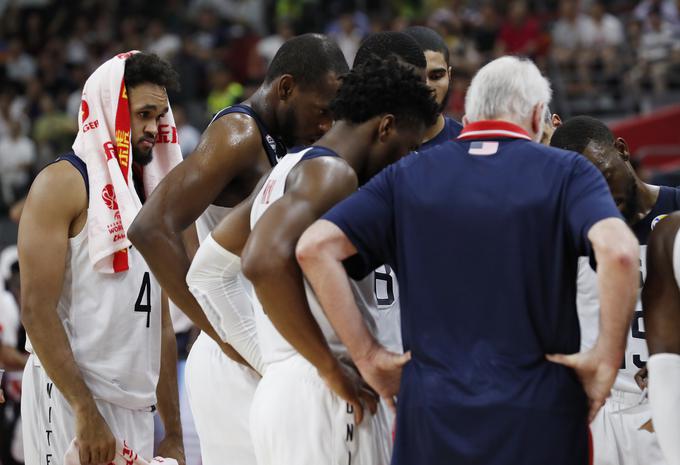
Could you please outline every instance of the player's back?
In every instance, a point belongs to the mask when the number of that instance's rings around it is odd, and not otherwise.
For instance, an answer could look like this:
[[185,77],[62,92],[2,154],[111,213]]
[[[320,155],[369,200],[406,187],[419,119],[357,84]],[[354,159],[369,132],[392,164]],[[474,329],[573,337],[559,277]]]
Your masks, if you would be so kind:
[[[395,295],[396,278],[391,270],[381,269],[377,277],[373,272],[363,280],[350,282],[355,299],[366,320],[382,342],[394,350],[400,350],[399,319],[398,299]],[[337,157],[338,155],[326,148],[313,146],[285,156],[272,170],[255,198],[251,212],[251,230],[271,205],[285,194],[286,181],[291,171],[300,163],[321,156]],[[267,316],[257,298],[253,296],[254,310],[259,342],[264,362],[269,363],[280,361],[297,354],[295,350],[276,329]],[[346,355],[347,351],[330,324],[311,287],[305,280],[305,289],[308,303],[311,311],[319,325],[332,351],[339,355]],[[384,300],[377,296],[375,287],[379,285],[378,281],[385,281]]]

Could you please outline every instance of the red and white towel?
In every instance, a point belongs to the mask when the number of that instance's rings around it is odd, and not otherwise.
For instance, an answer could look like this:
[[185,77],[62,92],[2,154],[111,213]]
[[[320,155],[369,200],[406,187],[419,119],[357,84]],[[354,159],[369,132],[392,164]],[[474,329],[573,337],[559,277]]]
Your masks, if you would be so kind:
[[[178,463],[175,459],[158,457],[154,458],[150,462],[140,457],[124,442],[117,441],[116,454],[114,460],[105,465],[178,465]],[[64,455],[64,465],[81,465],[79,457],[79,450],[74,439]]]
[[[125,60],[137,51],[117,55],[101,65],[88,79],[83,90],[80,113],[79,132],[72,147],[76,155],[85,161],[88,171],[90,192],[87,229],[90,259],[97,272],[112,273],[128,270],[127,250],[130,244],[126,233],[141,207],[141,202],[135,190],[132,178],[132,167],[133,155],[131,142],[130,117],[127,94],[124,81]],[[175,124],[171,109],[161,120],[157,138],[153,150],[153,161],[143,168],[143,180],[145,195],[149,195],[167,173],[182,160]]]

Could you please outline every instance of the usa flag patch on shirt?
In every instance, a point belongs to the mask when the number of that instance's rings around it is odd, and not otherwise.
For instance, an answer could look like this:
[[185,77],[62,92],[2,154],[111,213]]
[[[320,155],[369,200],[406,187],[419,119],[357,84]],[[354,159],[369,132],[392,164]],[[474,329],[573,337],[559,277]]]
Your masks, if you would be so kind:
[[472,155],[492,155],[497,153],[499,146],[499,142],[489,141],[476,141],[470,143],[470,147],[468,153]]

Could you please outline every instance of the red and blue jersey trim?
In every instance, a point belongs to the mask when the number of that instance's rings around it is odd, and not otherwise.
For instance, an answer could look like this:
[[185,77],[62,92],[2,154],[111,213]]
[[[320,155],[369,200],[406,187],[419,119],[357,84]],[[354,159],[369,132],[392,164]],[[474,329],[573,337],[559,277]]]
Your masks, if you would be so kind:
[[506,121],[492,120],[483,120],[467,124],[463,129],[457,139],[462,140],[489,139],[497,139],[504,138],[533,140],[524,129],[517,125]]

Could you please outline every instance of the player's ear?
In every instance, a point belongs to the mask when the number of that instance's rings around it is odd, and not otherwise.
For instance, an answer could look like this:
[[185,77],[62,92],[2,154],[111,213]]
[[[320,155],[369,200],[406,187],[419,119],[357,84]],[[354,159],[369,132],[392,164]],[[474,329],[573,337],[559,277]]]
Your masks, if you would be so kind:
[[466,126],[470,123],[466,115],[463,115],[462,120],[463,127],[464,126]]
[[628,146],[626,142],[623,138],[620,137],[616,139],[615,144],[614,144],[620,155],[622,159],[627,163],[630,159],[630,152]]
[[295,86],[295,82],[293,76],[289,74],[284,74],[278,78],[276,85],[277,95],[280,101],[284,101],[288,100],[292,94]]
[[554,128],[556,128],[562,125],[562,120],[559,114],[556,113],[551,116],[551,121]]
[[448,72],[449,81],[451,84],[452,80],[452,77],[453,73],[451,65],[450,67],[449,65],[447,73]]
[[393,131],[394,129],[394,115],[390,114],[382,116],[379,123],[378,128],[378,140],[381,142],[385,142]]

